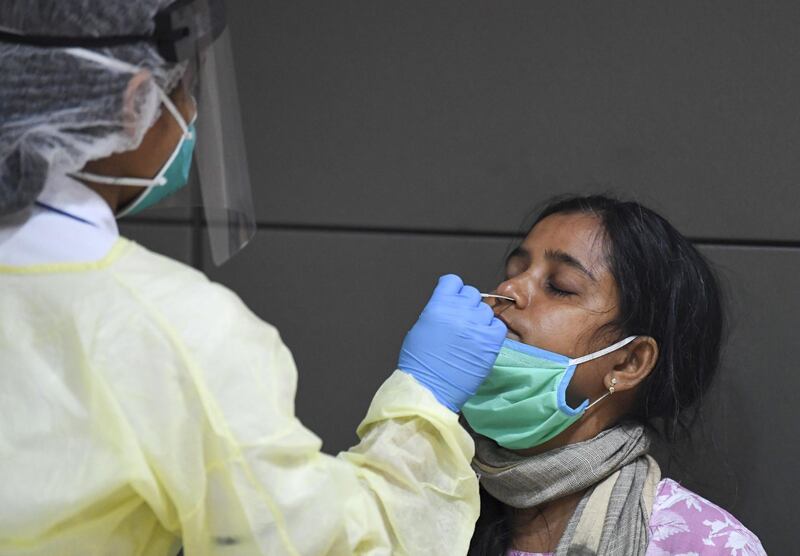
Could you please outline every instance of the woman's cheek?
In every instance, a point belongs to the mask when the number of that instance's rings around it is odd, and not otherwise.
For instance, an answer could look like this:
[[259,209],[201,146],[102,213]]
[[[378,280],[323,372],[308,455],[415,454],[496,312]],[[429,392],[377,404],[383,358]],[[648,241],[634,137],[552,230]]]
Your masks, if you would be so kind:
[[578,340],[583,331],[583,327],[578,325],[579,319],[570,311],[563,308],[548,308],[540,307],[538,313],[528,321],[528,329],[523,337],[525,342],[547,350],[566,355],[573,354]]

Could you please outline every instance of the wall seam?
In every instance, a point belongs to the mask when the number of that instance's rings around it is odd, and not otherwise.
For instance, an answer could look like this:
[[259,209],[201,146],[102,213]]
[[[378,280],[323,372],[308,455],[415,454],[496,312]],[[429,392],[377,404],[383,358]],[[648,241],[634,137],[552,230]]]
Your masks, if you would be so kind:
[[[263,224],[258,224],[258,231],[270,231],[320,233],[341,233],[367,235],[387,235],[410,236],[466,238],[515,240],[524,237],[524,233],[459,230],[437,230],[413,228],[380,227],[333,225],[291,224]],[[708,237],[686,236],[692,243],[699,246],[718,247],[746,247],[768,249],[800,249],[800,240],[783,240],[736,238],[716,238]]]

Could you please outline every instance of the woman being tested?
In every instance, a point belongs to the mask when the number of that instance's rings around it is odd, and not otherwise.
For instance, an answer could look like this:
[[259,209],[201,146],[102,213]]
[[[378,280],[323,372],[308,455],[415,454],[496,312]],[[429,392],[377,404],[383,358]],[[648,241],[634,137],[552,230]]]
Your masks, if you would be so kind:
[[651,432],[659,429],[670,439],[689,423],[690,414],[701,402],[718,368],[723,316],[716,278],[699,252],[664,219],[641,205],[597,196],[561,199],[544,209],[526,238],[507,260],[506,279],[496,290],[514,301],[495,303],[494,312],[508,325],[508,335],[489,377],[461,410],[476,439],[475,469],[480,475],[483,507],[469,553],[476,556],[588,555],[764,555],[759,539],[727,512],[669,479],[662,479],[658,464],[648,455]]
[[232,293],[188,267],[119,238],[115,217],[136,213],[171,196],[186,185],[194,154],[201,194],[214,260],[221,264],[253,235],[253,217],[222,2],[207,0],[6,0],[0,4],[0,455],[0,550],[3,555],[170,555],[183,548],[185,555],[465,554],[478,512],[478,485],[470,465],[474,444],[458,423],[457,412],[489,372],[507,330],[476,291],[452,275],[443,277],[403,345],[398,368],[378,391],[359,430],[360,444],[335,458],[320,453],[320,441],[294,417],[296,369],[276,330],[254,316]]

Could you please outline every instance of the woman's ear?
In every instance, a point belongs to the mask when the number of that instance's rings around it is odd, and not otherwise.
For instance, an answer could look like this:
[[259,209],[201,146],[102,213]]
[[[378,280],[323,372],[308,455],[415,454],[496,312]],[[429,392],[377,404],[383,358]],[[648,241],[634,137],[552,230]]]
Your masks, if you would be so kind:
[[631,390],[640,384],[652,372],[658,357],[658,343],[650,336],[639,336],[629,344],[620,350],[626,354],[622,362],[614,366],[613,376],[609,375],[605,379],[607,387],[611,386],[611,379],[616,379],[614,386],[616,392]]

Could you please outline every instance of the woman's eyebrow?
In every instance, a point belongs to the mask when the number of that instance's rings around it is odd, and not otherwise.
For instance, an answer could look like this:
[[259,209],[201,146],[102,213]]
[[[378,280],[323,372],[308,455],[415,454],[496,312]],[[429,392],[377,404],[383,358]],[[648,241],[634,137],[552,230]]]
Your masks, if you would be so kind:
[[505,262],[507,266],[512,259],[519,258],[526,260],[530,260],[530,255],[528,251],[523,247],[519,246],[512,251],[507,257]]
[[574,268],[587,275],[592,281],[597,282],[597,280],[593,274],[577,259],[568,253],[557,249],[556,250],[546,249],[545,252],[545,258],[552,261],[562,262],[563,263]]

